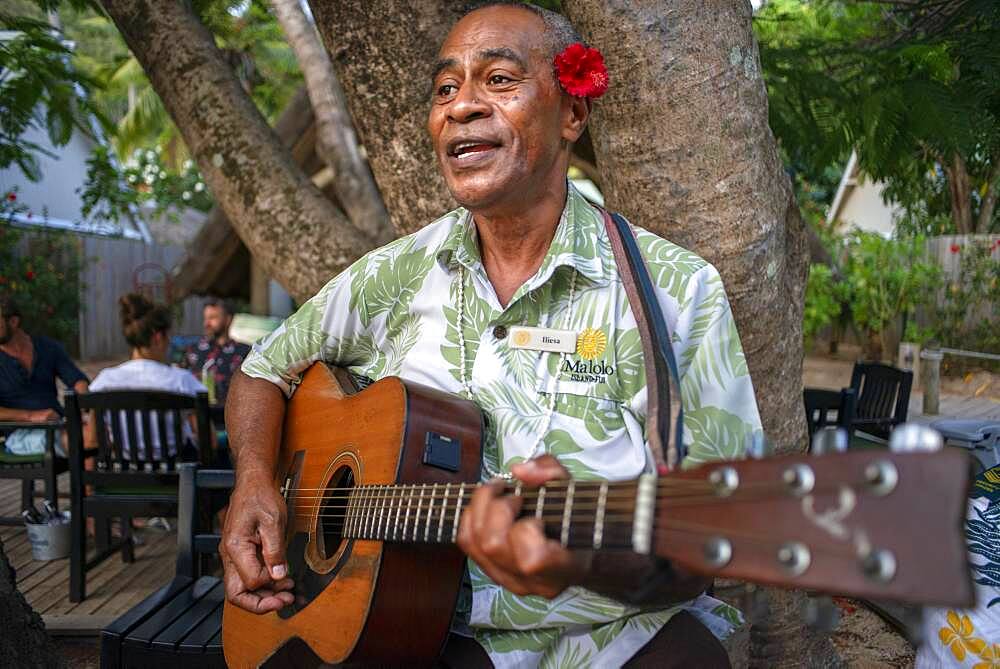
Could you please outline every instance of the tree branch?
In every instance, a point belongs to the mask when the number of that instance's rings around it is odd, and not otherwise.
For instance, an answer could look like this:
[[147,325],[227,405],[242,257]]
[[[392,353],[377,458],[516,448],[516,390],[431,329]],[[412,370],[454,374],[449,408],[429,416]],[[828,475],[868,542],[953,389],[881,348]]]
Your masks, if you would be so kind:
[[300,302],[315,293],[325,282],[374,245],[375,240],[350,224],[341,211],[316,188],[284,148],[244,90],[215,43],[213,36],[192,12],[187,3],[176,0],[101,0],[101,5],[119,29],[176,124],[219,205],[257,260]]
[[381,243],[387,243],[395,236],[380,193],[361,151],[340,83],[333,69],[332,63],[313,26],[302,9],[299,0],[271,0],[271,4],[294,52],[302,70],[317,124],[317,153],[333,173],[333,184],[336,195],[352,223],[370,237]]

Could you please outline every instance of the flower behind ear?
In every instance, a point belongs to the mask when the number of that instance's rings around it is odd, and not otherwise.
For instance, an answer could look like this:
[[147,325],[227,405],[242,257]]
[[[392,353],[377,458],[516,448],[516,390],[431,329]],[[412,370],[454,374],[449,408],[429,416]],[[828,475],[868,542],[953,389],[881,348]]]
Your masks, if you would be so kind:
[[570,45],[557,55],[554,60],[554,66],[558,80],[563,89],[569,94],[575,97],[598,98],[607,91],[609,84],[609,77],[602,54],[596,48],[589,48],[578,42]]

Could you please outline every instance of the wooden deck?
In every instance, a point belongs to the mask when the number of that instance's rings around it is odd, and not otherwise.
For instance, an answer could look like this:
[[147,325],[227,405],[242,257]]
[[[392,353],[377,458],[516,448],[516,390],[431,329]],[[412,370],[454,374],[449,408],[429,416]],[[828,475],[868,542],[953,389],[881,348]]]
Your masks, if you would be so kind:
[[[18,587],[35,611],[42,615],[47,629],[53,634],[95,634],[113,620],[170,580],[173,576],[176,553],[176,533],[150,529],[138,531],[143,543],[135,547],[135,563],[125,565],[118,555],[110,557],[87,574],[87,598],[81,603],[69,602],[69,558],[47,561],[33,561],[26,531],[23,527],[0,527],[0,539],[16,573]],[[20,506],[20,481],[0,479],[0,515],[11,516],[19,514]],[[68,473],[60,476],[60,489],[68,492]],[[68,499],[60,499],[60,509],[68,509]]]

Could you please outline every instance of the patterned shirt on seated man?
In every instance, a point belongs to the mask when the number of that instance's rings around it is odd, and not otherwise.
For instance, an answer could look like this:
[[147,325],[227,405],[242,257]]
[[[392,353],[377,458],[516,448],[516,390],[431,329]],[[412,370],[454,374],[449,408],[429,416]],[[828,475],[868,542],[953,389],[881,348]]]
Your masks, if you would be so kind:
[[250,351],[250,346],[233,340],[228,336],[233,319],[233,308],[228,302],[217,298],[211,298],[204,303],[203,311],[204,335],[194,344],[187,348],[179,364],[183,368],[189,369],[200,381],[204,382],[204,374],[208,374],[214,384],[214,399],[217,404],[224,405],[232,375],[240,366]]

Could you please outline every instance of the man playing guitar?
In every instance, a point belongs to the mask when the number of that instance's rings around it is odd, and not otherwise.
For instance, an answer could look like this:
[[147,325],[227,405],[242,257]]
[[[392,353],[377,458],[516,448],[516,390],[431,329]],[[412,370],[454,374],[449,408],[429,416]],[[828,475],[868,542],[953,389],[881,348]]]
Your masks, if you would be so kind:
[[[590,205],[566,179],[572,145],[584,132],[595,98],[607,87],[607,75],[598,52],[583,46],[565,17],[526,5],[500,3],[469,12],[448,34],[435,67],[428,127],[441,171],[459,208],[415,233],[368,254],[331,282],[253,350],[233,379],[226,413],[237,476],[221,544],[228,601],[257,614],[277,610],[293,602],[284,549],[285,503],[273,484],[286,404],[306,368],[319,359],[372,379],[395,375],[474,400],[486,415],[483,480],[511,477],[533,486],[555,479],[626,480],[658,468],[645,436],[647,389],[636,319],[622,286],[599,210]],[[531,666],[568,663],[578,666],[729,666],[721,643],[739,614],[703,594],[708,580],[646,556],[571,551],[544,535],[537,518],[517,518],[520,502],[496,485],[479,488],[461,519],[457,543],[468,556],[469,580],[441,661],[446,666]],[[739,457],[761,424],[732,313],[716,269],[696,255],[640,229],[634,229],[672,339],[686,428],[684,465]]]

